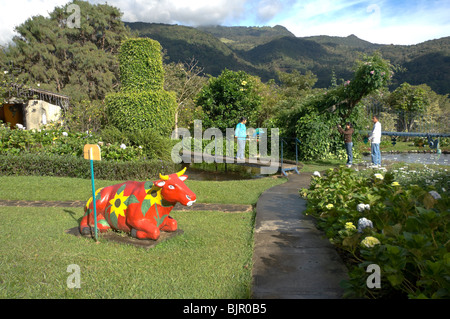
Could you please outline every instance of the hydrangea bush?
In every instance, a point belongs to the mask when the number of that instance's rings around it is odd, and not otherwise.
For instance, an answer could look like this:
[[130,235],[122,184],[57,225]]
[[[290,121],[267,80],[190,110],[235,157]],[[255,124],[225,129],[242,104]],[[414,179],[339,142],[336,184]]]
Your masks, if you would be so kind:
[[135,161],[144,158],[143,146],[128,145],[116,143],[103,143],[101,137],[88,131],[84,133],[76,132],[69,132],[57,125],[48,125],[38,130],[26,130],[22,128],[10,129],[8,125],[0,124],[0,155],[17,155],[27,153],[35,154],[40,153],[75,156],[76,157],[83,157],[83,149],[85,144],[95,144],[99,143],[101,147],[101,155],[103,160],[128,161]]
[[[401,179],[396,180],[396,173],[391,171],[382,173],[371,170],[358,172],[342,167],[335,170],[329,169],[324,176],[313,175],[309,189],[302,189],[299,194],[308,200],[306,214],[314,216],[317,220],[318,227],[324,230],[328,238],[342,254],[349,268],[349,280],[342,282],[346,297],[367,298],[384,298],[401,296],[412,298],[450,298],[450,239],[448,227],[450,219],[448,191],[437,189],[432,185],[416,185],[409,180],[403,184]],[[365,269],[371,264],[377,264],[381,270],[381,289],[368,288],[366,281],[369,275]],[[442,170],[441,175],[445,177],[448,184],[448,175]]]

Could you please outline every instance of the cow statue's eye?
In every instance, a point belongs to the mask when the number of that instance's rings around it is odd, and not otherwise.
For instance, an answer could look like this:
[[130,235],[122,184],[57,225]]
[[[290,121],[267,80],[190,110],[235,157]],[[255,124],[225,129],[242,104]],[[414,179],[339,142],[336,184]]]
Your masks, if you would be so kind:
[[170,189],[174,189],[176,188],[172,185],[169,185],[168,188]]

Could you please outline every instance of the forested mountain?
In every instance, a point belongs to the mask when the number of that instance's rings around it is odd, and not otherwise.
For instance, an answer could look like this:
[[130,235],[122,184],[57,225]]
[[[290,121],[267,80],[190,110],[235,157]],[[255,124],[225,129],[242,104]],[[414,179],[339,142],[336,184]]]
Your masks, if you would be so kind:
[[351,35],[347,37],[318,36],[310,37],[296,37],[283,26],[267,27],[230,27],[216,26],[195,28],[177,25],[172,25],[136,22],[137,23],[126,23],[131,29],[139,32],[139,36],[152,38],[160,42],[169,57],[170,61],[189,61],[193,56],[204,69],[205,73],[218,76],[225,67],[231,70],[243,70],[251,74],[260,76],[262,80],[277,79],[276,71],[290,72],[296,70],[304,73],[309,70],[318,76],[317,87],[330,87],[333,71],[338,79],[348,80],[351,75],[354,62],[363,53],[370,54],[377,50],[393,64],[403,68],[404,72],[397,72],[393,79],[392,90],[404,82],[416,85],[426,83],[438,94],[450,94],[450,37],[433,40],[415,45],[386,45],[374,44]]

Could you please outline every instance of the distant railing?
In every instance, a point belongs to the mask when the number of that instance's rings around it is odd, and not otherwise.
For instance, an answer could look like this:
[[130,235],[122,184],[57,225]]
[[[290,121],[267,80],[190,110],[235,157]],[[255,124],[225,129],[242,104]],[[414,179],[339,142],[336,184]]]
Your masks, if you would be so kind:
[[[442,137],[450,137],[450,134],[446,133],[429,133],[407,132],[390,132],[382,131],[382,133],[380,134],[387,136],[391,136],[391,141],[393,146],[395,146],[398,137],[426,137],[428,142],[428,144],[431,149],[436,149],[440,154],[439,143],[439,138]],[[360,134],[364,134],[369,135],[372,131],[368,131],[360,130]],[[432,138],[437,138],[435,139]]]
[[[298,174],[300,174],[298,170],[298,146],[301,142],[298,138],[294,138],[280,137],[280,144],[281,158],[280,165],[281,171],[283,175],[287,176],[286,172],[289,171],[294,171]],[[295,144],[295,166],[291,166],[287,167],[284,164],[284,151],[283,144],[288,144],[288,142],[292,143],[292,140]]]

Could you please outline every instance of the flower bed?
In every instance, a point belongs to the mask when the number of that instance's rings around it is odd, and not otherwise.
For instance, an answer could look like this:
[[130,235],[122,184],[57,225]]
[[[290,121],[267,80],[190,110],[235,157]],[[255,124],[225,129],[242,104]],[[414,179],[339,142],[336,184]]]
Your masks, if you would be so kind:
[[[448,228],[450,218],[448,185],[449,181],[447,172],[443,169],[436,172],[433,176],[433,181],[439,181],[438,187],[426,183],[426,175],[414,178],[419,181],[419,185],[413,183],[414,179],[404,177],[400,170],[385,172],[370,170],[358,172],[343,167],[335,170],[329,169],[324,176],[314,175],[309,189],[301,189],[300,194],[309,201],[306,213],[315,217],[319,228],[323,229],[327,236],[344,258],[349,270],[349,280],[342,282],[346,297],[369,298],[407,297],[412,298],[450,298],[450,238]],[[368,288],[368,266],[374,264],[380,267],[381,288]]]
[[142,159],[143,155],[142,147],[115,143],[103,143],[101,137],[88,132],[84,133],[76,132],[68,132],[61,128],[50,125],[40,130],[26,130],[20,125],[15,129],[11,129],[3,123],[0,127],[0,154],[5,155],[16,155],[26,153],[41,153],[61,155],[70,155],[78,157],[83,157],[83,148],[85,144],[93,144],[100,143],[102,150],[102,159],[109,160],[131,161],[135,160]]
[[14,130],[3,124],[0,124],[0,175],[7,175],[15,174],[22,175],[39,175],[89,178],[90,174],[89,163],[83,157],[83,149],[85,144],[99,144],[101,148],[101,156],[102,160],[94,165],[95,176],[100,179],[120,180],[125,179],[144,179],[156,176],[161,172],[166,173],[174,170],[174,165],[170,158],[171,144],[152,132],[138,132],[128,133],[129,136],[133,135],[136,141],[142,141],[142,145],[131,141],[125,133],[108,130],[102,135],[85,132],[67,132],[63,128],[51,125],[47,126],[40,130],[26,130],[19,125]]

